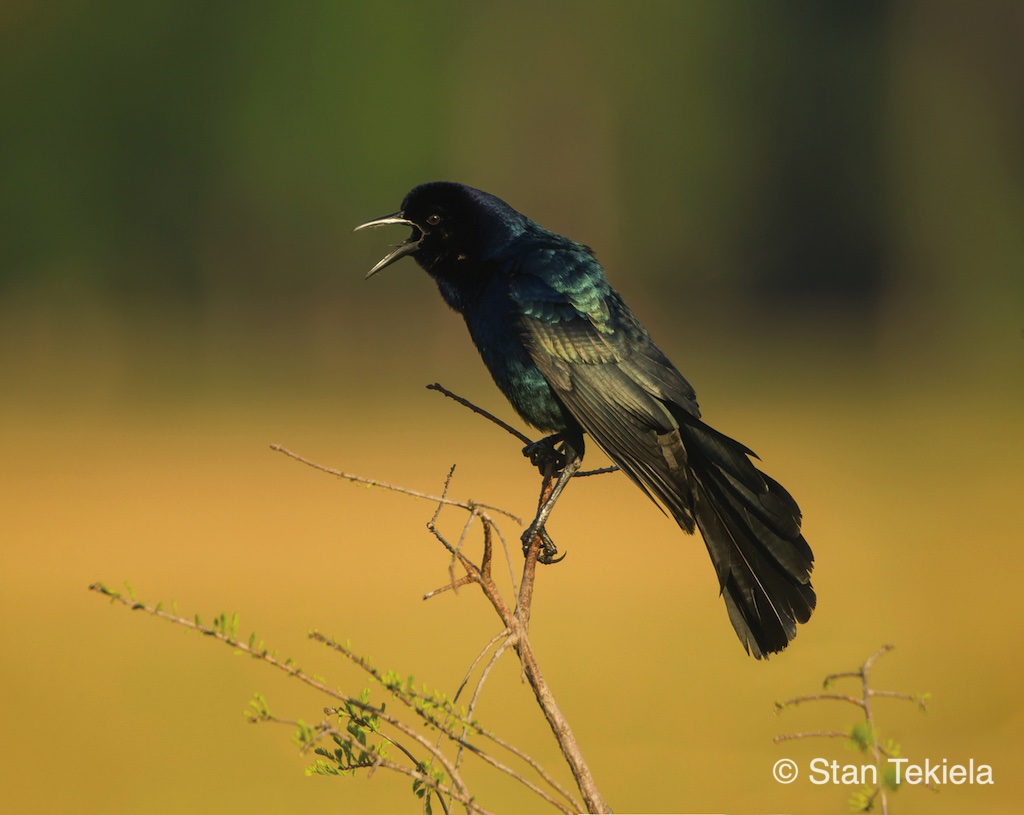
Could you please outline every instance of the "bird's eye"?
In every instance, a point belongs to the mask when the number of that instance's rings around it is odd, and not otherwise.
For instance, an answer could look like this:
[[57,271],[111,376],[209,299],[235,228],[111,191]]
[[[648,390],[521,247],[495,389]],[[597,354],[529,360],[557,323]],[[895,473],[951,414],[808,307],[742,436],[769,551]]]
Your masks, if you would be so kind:
[[435,226],[439,224],[441,220],[441,216],[435,213],[430,215],[426,218],[426,222],[430,225]]

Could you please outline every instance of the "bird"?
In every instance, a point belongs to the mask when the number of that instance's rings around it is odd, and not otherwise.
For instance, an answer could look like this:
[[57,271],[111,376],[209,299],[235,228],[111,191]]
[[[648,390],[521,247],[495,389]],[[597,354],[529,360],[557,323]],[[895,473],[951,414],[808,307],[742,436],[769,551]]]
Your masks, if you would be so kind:
[[456,182],[438,181],[418,185],[406,195],[398,212],[359,225],[355,230],[392,225],[411,227],[411,234],[368,271],[367,279],[408,255],[436,282],[442,299],[463,317],[473,341],[498,388],[525,422],[551,435],[524,450],[535,463],[558,456],[559,479],[554,492],[524,536],[524,544],[540,533],[550,543],[544,525],[557,496],[581,464],[588,435],[613,463],[688,534],[699,528],[713,564],[731,623],[746,652],[759,659],[784,649],[815,608],[817,598],[810,581],[814,556],[801,531],[802,515],[797,503],[782,486],[755,466],[753,450],[703,423],[693,388],[655,343],[650,334],[611,285],[591,248],[545,229],[492,194]]

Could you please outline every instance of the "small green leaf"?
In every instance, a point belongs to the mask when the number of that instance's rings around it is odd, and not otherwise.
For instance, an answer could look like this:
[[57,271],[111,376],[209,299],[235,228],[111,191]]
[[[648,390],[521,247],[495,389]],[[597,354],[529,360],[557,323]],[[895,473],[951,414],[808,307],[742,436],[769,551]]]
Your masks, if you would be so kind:
[[866,722],[854,725],[850,730],[849,737],[853,745],[862,751],[866,751],[871,747],[873,738],[870,726]]
[[874,806],[873,802],[872,791],[862,791],[864,790],[853,793],[848,800],[850,811],[855,812],[869,812],[873,810]]

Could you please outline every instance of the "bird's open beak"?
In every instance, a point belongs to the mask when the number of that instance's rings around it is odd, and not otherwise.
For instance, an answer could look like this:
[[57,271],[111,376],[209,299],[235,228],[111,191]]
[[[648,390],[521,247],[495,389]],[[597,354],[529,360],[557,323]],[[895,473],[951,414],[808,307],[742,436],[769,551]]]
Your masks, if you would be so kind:
[[423,233],[415,223],[403,217],[403,213],[400,212],[373,220],[355,227],[354,231],[375,227],[395,224],[411,226],[413,231],[409,238],[402,243],[395,245],[390,253],[380,260],[366,275],[367,279],[401,258],[416,252],[423,237]]

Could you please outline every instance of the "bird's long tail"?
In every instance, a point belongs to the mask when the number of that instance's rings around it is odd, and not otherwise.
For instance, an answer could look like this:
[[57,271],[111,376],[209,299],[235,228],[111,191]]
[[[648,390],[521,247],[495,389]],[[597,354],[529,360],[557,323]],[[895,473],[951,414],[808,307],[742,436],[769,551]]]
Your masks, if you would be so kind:
[[693,519],[672,512],[681,526],[691,532],[694,519],[702,534],[717,573],[730,620],[745,648],[757,658],[782,650],[795,637],[797,624],[807,622],[817,602],[810,580],[814,555],[800,532],[801,514],[797,503],[781,485],[757,469],[748,456],[756,456],[744,446],[688,415],[680,416],[680,436],[686,451]]

